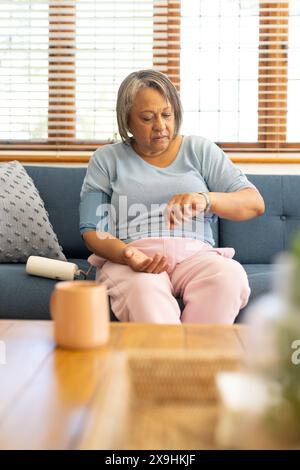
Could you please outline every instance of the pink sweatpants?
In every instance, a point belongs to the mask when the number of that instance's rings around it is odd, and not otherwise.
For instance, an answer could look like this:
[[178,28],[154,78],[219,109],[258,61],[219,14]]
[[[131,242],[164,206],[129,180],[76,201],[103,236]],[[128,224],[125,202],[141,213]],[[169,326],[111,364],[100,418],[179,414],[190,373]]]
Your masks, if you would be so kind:
[[[142,239],[132,242],[128,245],[134,246],[149,256],[159,252],[167,256],[170,267],[168,271],[160,274],[143,273],[135,272],[128,266],[110,262],[95,255],[89,256],[89,262],[97,267],[96,279],[106,285],[113,312],[120,321],[127,322],[162,323],[169,324],[192,323],[233,323],[241,308],[247,304],[250,293],[247,275],[241,264],[232,259],[234,252],[234,248],[214,248],[200,241],[188,238],[177,237],[172,238],[150,238]],[[182,297],[185,306],[182,315],[175,297]]]

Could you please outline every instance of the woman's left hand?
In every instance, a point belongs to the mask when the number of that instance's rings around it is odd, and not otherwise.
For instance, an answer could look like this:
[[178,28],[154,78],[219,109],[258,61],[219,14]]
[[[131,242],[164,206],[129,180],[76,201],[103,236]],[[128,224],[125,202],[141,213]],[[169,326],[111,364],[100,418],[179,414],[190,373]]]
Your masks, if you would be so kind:
[[172,197],[169,201],[166,208],[165,213],[165,219],[168,229],[173,229],[176,224],[181,224],[185,221],[195,216],[196,214],[203,213],[206,207],[206,199],[202,194],[198,193],[185,193],[183,194],[177,194]]

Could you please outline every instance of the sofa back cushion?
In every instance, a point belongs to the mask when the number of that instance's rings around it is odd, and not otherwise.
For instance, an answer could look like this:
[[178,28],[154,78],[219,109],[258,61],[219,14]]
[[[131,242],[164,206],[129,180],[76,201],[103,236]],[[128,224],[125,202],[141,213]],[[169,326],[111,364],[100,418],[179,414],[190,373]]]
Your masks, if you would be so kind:
[[300,175],[247,175],[248,179],[258,188],[264,198],[266,209],[263,216],[247,221],[239,222],[235,222],[222,219],[219,220],[219,240],[220,246],[230,246],[235,248],[236,252],[235,258],[243,264],[252,264],[269,263],[273,261],[276,253],[289,248],[291,242],[297,231],[300,231],[300,207],[299,203],[300,191]]
[[86,171],[86,167],[68,167],[34,166],[25,166],[26,170],[34,182],[49,214],[49,218],[60,243],[67,258],[87,258],[89,254],[82,240],[79,230],[79,209],[80,191]]
[[[300,175],[247,175],[249,179],[258,188],[265,200],[266,210],[263,216],[245,222],[235,222],[222,219],[213,227],[215,233],[218,224],[219,233],[215,237],[217,246],[230,246],[235,248],[236,252],[235,258],[243,264],[262,264],[272,262],[275,254],[289,247],[290,243],[296,232],[300,230],[300,206],[298,202],[300,195]],[[43,200],[55,232],[66,256],[70,258],[87,258],[89,254],[82,240],[79,230],[79,209],[80,191],[86,171],[86,167],[61,167],[33,166],[27,165],[26,170],[33,180]]]
[[[34,166],[26,165],[26,170],[33,180],[44,202],[46,208],[49,214],[49,217],[59,241],[67,258],[88,258],[89,253],[84,244],[80,235],[79,228],[79,211],[80,193],[82,185],[86,172],[86,167],[73,167]],[[216,246],[218,246],[218,219],[216,218],[212,224],[213,235],[216,242]]]

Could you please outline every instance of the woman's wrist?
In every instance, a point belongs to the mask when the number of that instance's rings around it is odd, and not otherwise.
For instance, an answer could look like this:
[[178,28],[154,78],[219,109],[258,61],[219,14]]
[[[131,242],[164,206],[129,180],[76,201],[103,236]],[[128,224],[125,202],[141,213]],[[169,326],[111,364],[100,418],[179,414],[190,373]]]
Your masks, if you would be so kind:
[[212,204],[210,193],[206,192],[199,192],[201,193],[196,193],[203,197],[205,201],[205,206],[203,212],[206,213],[210,213]]
[[102,236],[98,236],[97,232],[95,229],[94,231],[84,232],[84,238],[85,242],[89,250],[95,254],[104,258],[110,261],[121,264],[125,264],[123,252],[127,245],[121,240],[111,235],[106,237]]

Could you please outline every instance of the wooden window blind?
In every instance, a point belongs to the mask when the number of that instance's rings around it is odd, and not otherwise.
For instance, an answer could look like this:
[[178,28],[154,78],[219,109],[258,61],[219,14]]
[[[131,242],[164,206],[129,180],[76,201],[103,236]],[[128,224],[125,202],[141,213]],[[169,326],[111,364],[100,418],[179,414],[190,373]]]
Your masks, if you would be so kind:
[[300,0],[273,1],[261,0],[20,0],[0,0],[0,149],[92,149],[117,137],[115,106],[118,87],[127,74],[137,69],[155,67],[168,75],[180,92],[184,110],[183,133],[204,135],[229,150],[250,151],[299,151],[300,91]]
[[153,55],[153,67],[168,75],[176,87],[179,92],[180,90],[180,1],[158,0],[154,0],[154,28],[153,32],[154,36]]
[[48,8],[49,35],[48,50],[48,91],[49,95],[48,102],[48,139],[49,143],[73,141],[76,137],[76,8],[75,1],[56,1],[50,0]]

